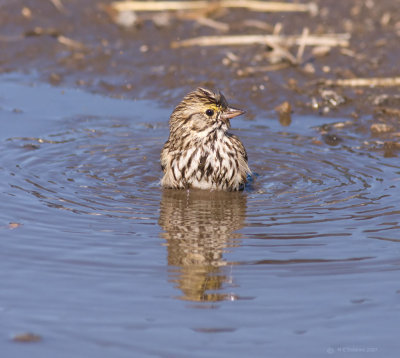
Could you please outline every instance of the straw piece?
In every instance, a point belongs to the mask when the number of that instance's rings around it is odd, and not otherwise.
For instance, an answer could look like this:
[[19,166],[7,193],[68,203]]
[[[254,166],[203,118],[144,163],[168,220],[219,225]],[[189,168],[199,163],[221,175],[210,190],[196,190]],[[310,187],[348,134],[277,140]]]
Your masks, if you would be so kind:
[[112,8],[117,11],[154,11],[177,10],[190,10],[207,8],[216,4],[225,8],[246,8],[253,11],[266,12],[309,12],[314,15],[319,11],[315,3],[302,4],[296,3],[272,2],[268,2],[253,0],[254,1],[249,0],[245,1],[241,0],[222,0],[217,2],[207,1],[125,1],[116,1],[111,3]]
[[349,46],[349,42],[350,34],[346,33],[341,34],[313,35],[306,36],[300,35],[243,35],[221,36],[206,36],[193,38],[179,41],[175,41],[171,43],[171,47],[175,48],[195,46],[229,46],[242,45],[265,44],[282,44],[288,47],[295,45],[310,46],[323,46],[321,45],[332,47],[338,46],[345,47]]
[[202,9],[207,7],[212,4],[207,1],[149,1],[115,1],[117,2],[112,2],[110,6],[117,11],[157,11],[180,10],[189,10]]
[[67,37],[62,35],[58,35],[60,36],[57,36],[57,41],[61,44],[66,46],[77,50],[81,50],[85,49],[85,45],[82,43]]
[[305,40],[306,42],[306,39],[309,35],[309,30],[307,27],[303,29],[298,50],[296,57],[297,62],[300,63],[301,63],[306,45]]
[[195,21],[201,25],[210,27],[215,29],[219,31],[225,32],[229,31],[230,28],[228,24],[204,17],[198,17]]
[[244,77],[255,74],[259,72],[269,72],[278,71],[289,67],[291,65],[288,63],[282,62],[284,63],[279,63],[271,65],[264,66],[260,66],[246,67],[242,69],[238,69],[236,73],[237,73],[238,76],[243,77]]
[[66,13],[66,10],[64,6],[61,1],[62,0],[50,0],[50,1],[57,10],[62,13]]
[[345,79],[327,80],[323,80],[322,83],[328,86],[356,87],[375,87],[379,86],[383,87],[400,86],[400,77],[388,77],[386,78],[359,78]]

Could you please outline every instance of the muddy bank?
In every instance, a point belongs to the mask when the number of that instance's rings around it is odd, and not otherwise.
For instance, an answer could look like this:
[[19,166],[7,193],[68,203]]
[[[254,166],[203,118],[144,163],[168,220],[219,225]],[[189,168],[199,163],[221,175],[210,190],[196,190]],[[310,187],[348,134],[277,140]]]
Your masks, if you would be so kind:
[[[398,75],[397,59],[400,55],[400,48],[394,45],[400,41],[400,16],[393,1],[355,1],[351,2],[317,1],[318,10],[312,14],[307,12],[269,13],[239,9],[212,8],[207,11],[184,16],[180,13],[146,12],[125,13],[119,17],[105,8],[112,2],[88,0],[74,0],[66,2],[49,1],[3,1],[0,5],[0,63],[2,72],[19,71],[38,72],[43,80],[55,85],[78,86],[108,95],[129,98],[151,98],[173,104],[187,91],[199,85],[221,88],[255,116],[258,111],[271,111],[283,101],[289,101],[297,113],[321,112],[341,116],[372,114],[376,108],[375,100],[378,95],[387,94],[389,102],[399,107],[399,97],[393,97],[399,87],[328,87],[320,84],[327,79],[370,77],[394,77]],[[171,48],[172,42],[199,36],[215,36],[257,34],[301,35],[307,28],[310,34],[349,34],[349,46],[318,47],[306,45],[297,64],[289,64],[298,54],[299,46],[278,47],[288,52],[283,54],[270,46],[258,44],[249,45]],[[199,17],[208,21],[198,21]]]

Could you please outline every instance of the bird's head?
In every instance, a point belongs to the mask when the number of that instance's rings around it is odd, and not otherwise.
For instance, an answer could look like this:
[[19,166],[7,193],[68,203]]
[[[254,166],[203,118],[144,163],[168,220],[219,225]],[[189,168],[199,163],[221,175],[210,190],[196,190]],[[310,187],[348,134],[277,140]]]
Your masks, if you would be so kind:
[[189,93],[188,93],[174,110],[171,116],[170,123],[170,128],[171,132],[183,134],[189,132],[195,135],[205,135],[214,129],[219,128],[225,131],[230,128],[230,119],[240,115],[244,113],[244,111],[230,107],[229,106],[224,96],[221,92],[216,93],[204,88],[199,88]]

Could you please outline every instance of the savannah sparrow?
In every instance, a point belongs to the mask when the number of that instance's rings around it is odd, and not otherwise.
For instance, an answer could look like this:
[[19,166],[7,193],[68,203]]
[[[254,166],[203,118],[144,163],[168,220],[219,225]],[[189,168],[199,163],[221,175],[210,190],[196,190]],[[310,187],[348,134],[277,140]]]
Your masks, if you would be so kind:
[[247,175],[252,173],[248,167],[246,150],[238,137],[227,132],[230,127],[230,119],[244,113],[244,111],[230,107],[222,93],[216,93],[203,88],[199,88],[187,94],[174,110],[169,120],[170,132],[169,137],[161,152],[161,165],[164,172],[164,176],[161,181],[162,187],[179,189],[192,188],[234,191],[243,189],[246,182]]

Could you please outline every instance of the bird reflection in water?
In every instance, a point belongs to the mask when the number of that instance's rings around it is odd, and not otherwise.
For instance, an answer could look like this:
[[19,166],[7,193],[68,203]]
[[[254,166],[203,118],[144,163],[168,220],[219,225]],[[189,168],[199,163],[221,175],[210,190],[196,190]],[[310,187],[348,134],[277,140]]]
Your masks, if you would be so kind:
[[232,282],[230,271],[231,263],[227,262],[223,257],[224,252],[229,248],[237,246],[241,235],[234,232],[243,226],[246,209],[246,195],[241,192],[212,192],[200,190],[164,190],[160,207],[160,214],[159,223],[163,230],[161,236],[165,239],[168,253],[168,263],[170,267],[170,279],[183,293],[182,299],[194,301],[211,301],[232,300],[236,298],[233,294],[223,293],[224,285]]

